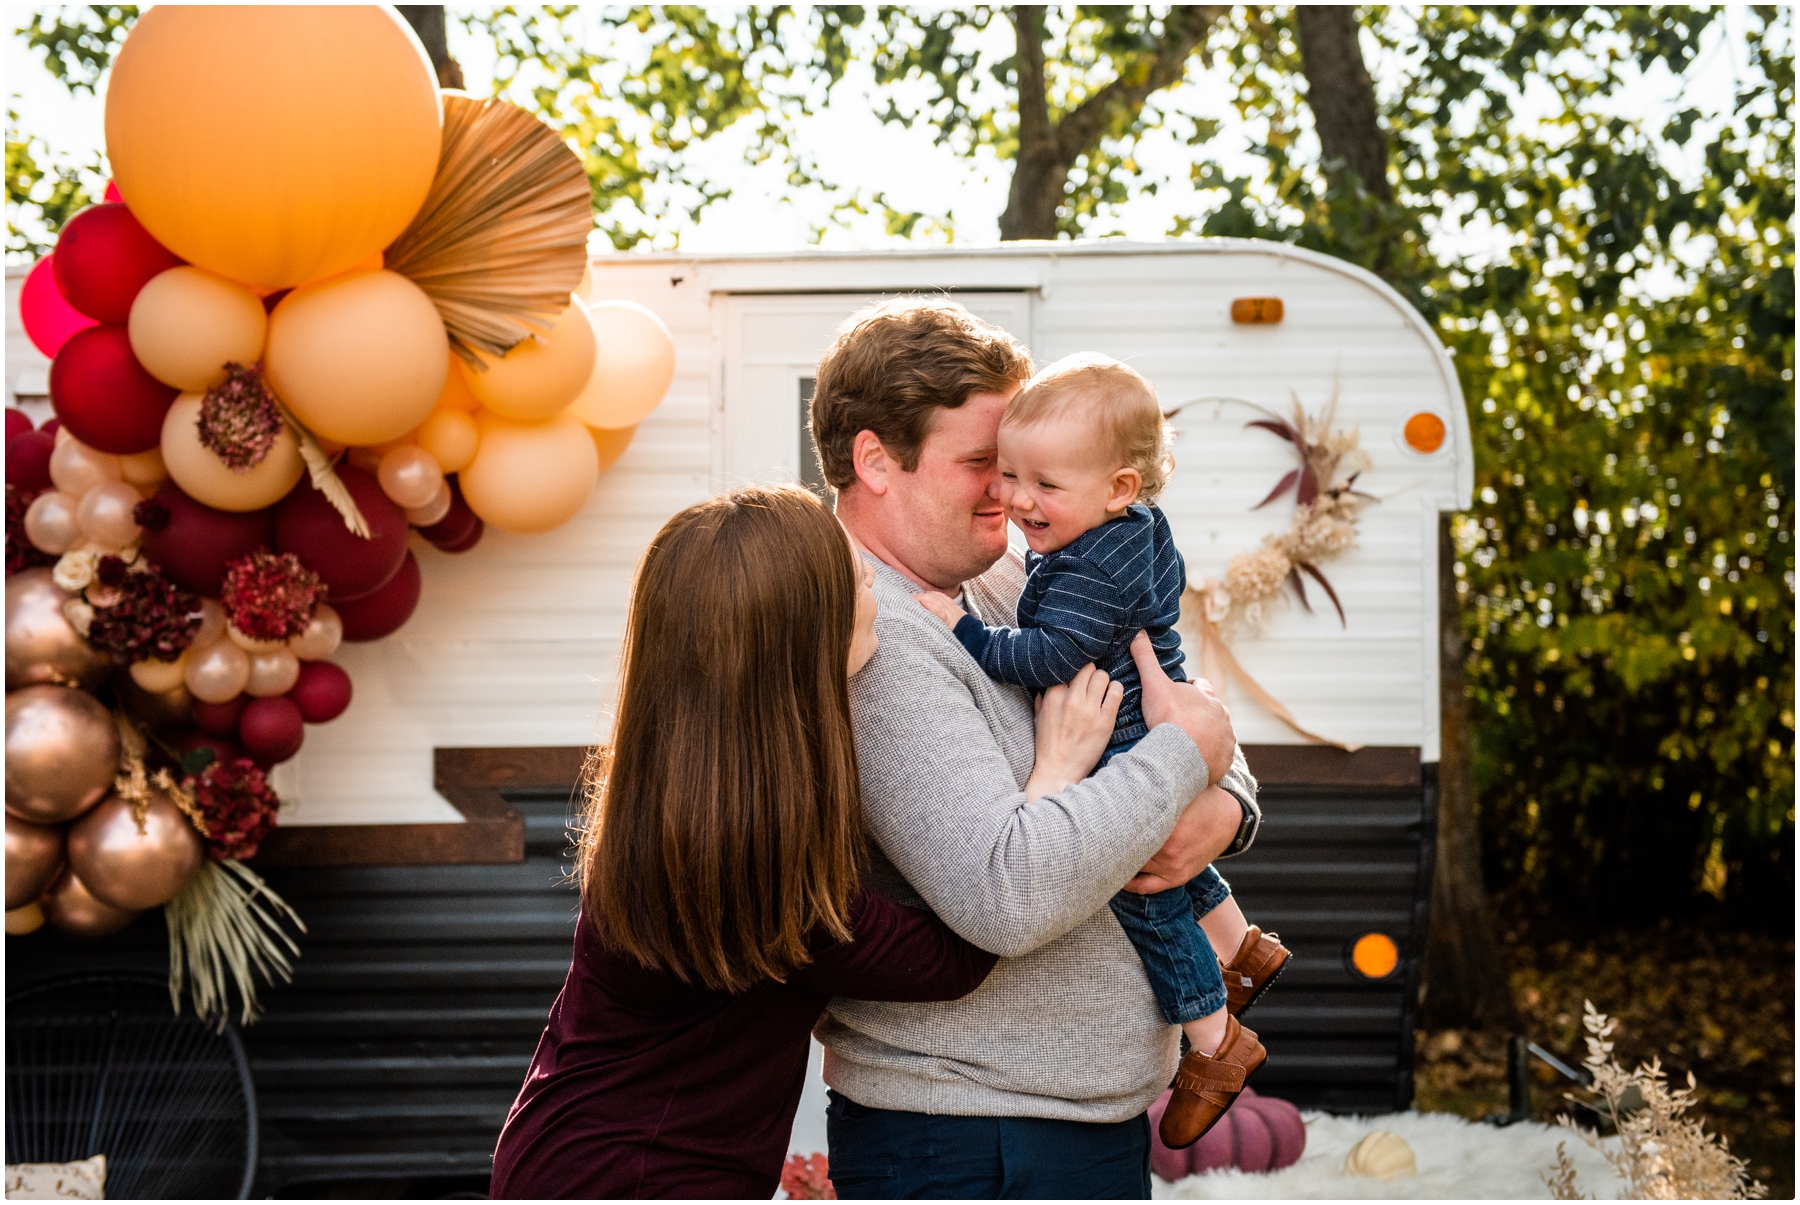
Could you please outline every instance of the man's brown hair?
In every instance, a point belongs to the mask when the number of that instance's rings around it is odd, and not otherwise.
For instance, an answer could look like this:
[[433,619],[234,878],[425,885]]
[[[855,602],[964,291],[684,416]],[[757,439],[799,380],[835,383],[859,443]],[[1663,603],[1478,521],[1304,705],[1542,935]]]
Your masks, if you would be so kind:
[[1031,377],[1031,360],[1024,347],[1005,331],[979,319],[956,302],[941,298],[905,298],[878,303],[850,317],[818,364],[810,414],[811,433],[825,480],[837,491],[856,481],[852,455],[857,434],[870,430],[908,473],[917,470],[921,448],[940,408],[956,409],[976,393],[1003,393]]
[[740,991],[808,963],[808,938],[849,939],[865,844],[846,682],[859,578],[847,537],[817,497],[798,486],[742,490],[690,507],[667,522],[642,559],[627,620],[619,707],[611,750],[595,761],[579,858],[584,910],[612,948],[712,990]]

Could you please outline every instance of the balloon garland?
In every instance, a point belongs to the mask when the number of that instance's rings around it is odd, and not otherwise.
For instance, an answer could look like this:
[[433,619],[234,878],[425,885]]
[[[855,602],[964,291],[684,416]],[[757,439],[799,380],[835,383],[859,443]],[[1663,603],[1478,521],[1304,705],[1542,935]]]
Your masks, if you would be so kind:
[[52,927],[96,937],[160,906],[171,931],[171,995],[221,1019],[235,986],[246,1022],[254,1015],[256,983],[288,975],[298,918],[244,865],[277,822],[279,802],[267,773],[303,747],[306,726],[335,720],[352,702],[351,677],[330,659],[343,641],[378,641],[407,623],[425,586],[413,539],[459,555],[477,546],[487,526],[522,535],[551,530],[572,518],[671,382],[674,344],[660,318],[631,302],[587,302],[591,192],[582,162],[549,128],[515,105],[439,93],[423,49],[393,11],[379,7],[154,7],[139,20],[116,58],[106,97],[107,146],[118,188],[65,224],[55,248],[28,273],[19,303],[27,335],[51,361],[52,421],[7,410],[7,933]]

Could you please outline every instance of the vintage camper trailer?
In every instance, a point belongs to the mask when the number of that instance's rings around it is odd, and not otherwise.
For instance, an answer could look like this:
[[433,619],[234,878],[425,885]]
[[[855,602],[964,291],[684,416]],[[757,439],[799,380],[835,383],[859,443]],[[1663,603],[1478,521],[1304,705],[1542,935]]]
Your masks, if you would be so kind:
[[[819,478],[804,431],[815,362],[839,324],[873,298],[945,292],[1026,342],[1041,364],[1082,349],[1128,360],[1152,380],[1173,416],[1178,467],[1163,502],[1194,582],[1221,578],[1230,560],[1289,528],[1295,494],[1257,506],[1297,464],[1294,444],[1252,421],[1335,408],[1335,428],[1356,432],[1368,460],[1354,546],[1319,567],[1343,611],[1307,576],[1309,611],[1289,587],[1256,624],[1225,631],[1229,654],[1261,693],[1233,681],[1227,697],[1262,788],[1266,821],[1256,849],[1224,868],[1252,919],[1281,933],[1298,959],[1256,1018],[1272,1056],[1257,1088],[1310,1105],[1380,1112],[1411,1100],[1412,1017],[1434,827],[1439,746],[1437,535],[1440,513],[1468,505],[1474,464],[1456,371],[1424,319],[1373,275],[1327,257],[1260,241],[1210,240],[740,256],[628,255],[595,260],[595,296],[633,299],[663,316],[679,349],[674,386],[578,518],[552,534],[524,540],[493,533],[463,558],[421,549],[425,599],[397,636],[340,654],[357,690],[343,719],[310,731],[304,751],[280,772],[284,828],[262,861],[313,929],[294,985],[269,994],[270,1015],[245,1035],[262,1108],[262,1190],[322,1179],[480,1172],[565,968],[572,911],[563,823],[583,747],[607,737],[607,705],[633,564],[656,528],[678,508],[740,482]],[[155,965],[160,923],[77,950],[49,934],[8,941],[12,973],[133,958]],[[18,333],[16,273],[9,273],[7,386],[21,404],[43,406],[44,364]],[[815,1083],[796,1126],[796,1150],[824,1149]],[[1354,753],[1307,739],[1293,725],[1349,747]]]

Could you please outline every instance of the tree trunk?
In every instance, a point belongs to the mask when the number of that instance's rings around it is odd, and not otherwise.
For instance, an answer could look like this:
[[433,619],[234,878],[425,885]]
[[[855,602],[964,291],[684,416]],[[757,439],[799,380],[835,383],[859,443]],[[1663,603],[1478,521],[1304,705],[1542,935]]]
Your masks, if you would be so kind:
[[1473,784],[1463,630],[1454,568],[1455,558],[1450,515],[1440,516],[1439,551],[1440,693],[1441,709],[1438,830],[1420,1016],[1428,1027],[1486,1025],[1511,1028],[1518,1022],[1505,962],[1483,880]]
[[465,87],[460,65],[450,55],[447,43],[446,11],[444,6],[401,5],[396,8],[418,35],[430,58],[440,87],[459,89]]
[[1391,203],[1393,196],[1387,173],[1389,157],[1386,137],[1379,124],[1374,87],[1363,60],[1353,8],[1344,5],[1296,5],[1294,11],[1299,29],[1303,71],[1308,83],[1308,102],[1321,143],[1324,169],[1334,184],[1352,174],[1367,192]]
[[1001,241],[1032,239],[1051,240],[1057,236],[1056,211],[1063,198],[1070,165],[1061,161],[1056,131],[1050,122],[1045,74],[1043,10],[1035,6],[1016,6],[1007,11],[1015,29],[1017,53],[1019,144],[1007,205],[999,220]]

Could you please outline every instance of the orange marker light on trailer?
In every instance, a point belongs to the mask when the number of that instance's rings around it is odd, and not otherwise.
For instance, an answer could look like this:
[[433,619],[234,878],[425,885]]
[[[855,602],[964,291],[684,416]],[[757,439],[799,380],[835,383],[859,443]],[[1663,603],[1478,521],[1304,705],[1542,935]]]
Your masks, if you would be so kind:
[[1369,979],[1379,979],[1390,975],[1397,968],[1399,956],[1397,945],[1391,937],[1381,933],[1368,933],[1357,939],[1351,951],[1351,964],[1358,973]]
[[1230,310],[1232,322],[1239,324],[1279,324],[1285,315],[1283,301],[1277,297],[1234,298]]
[[1428,411],[1421,411],[1410,416],[1404,424],[1403,437],[1408,447],[1422,454],[1435,453],[1443,444],[1446,433],[1445,423],[1439,415]]

